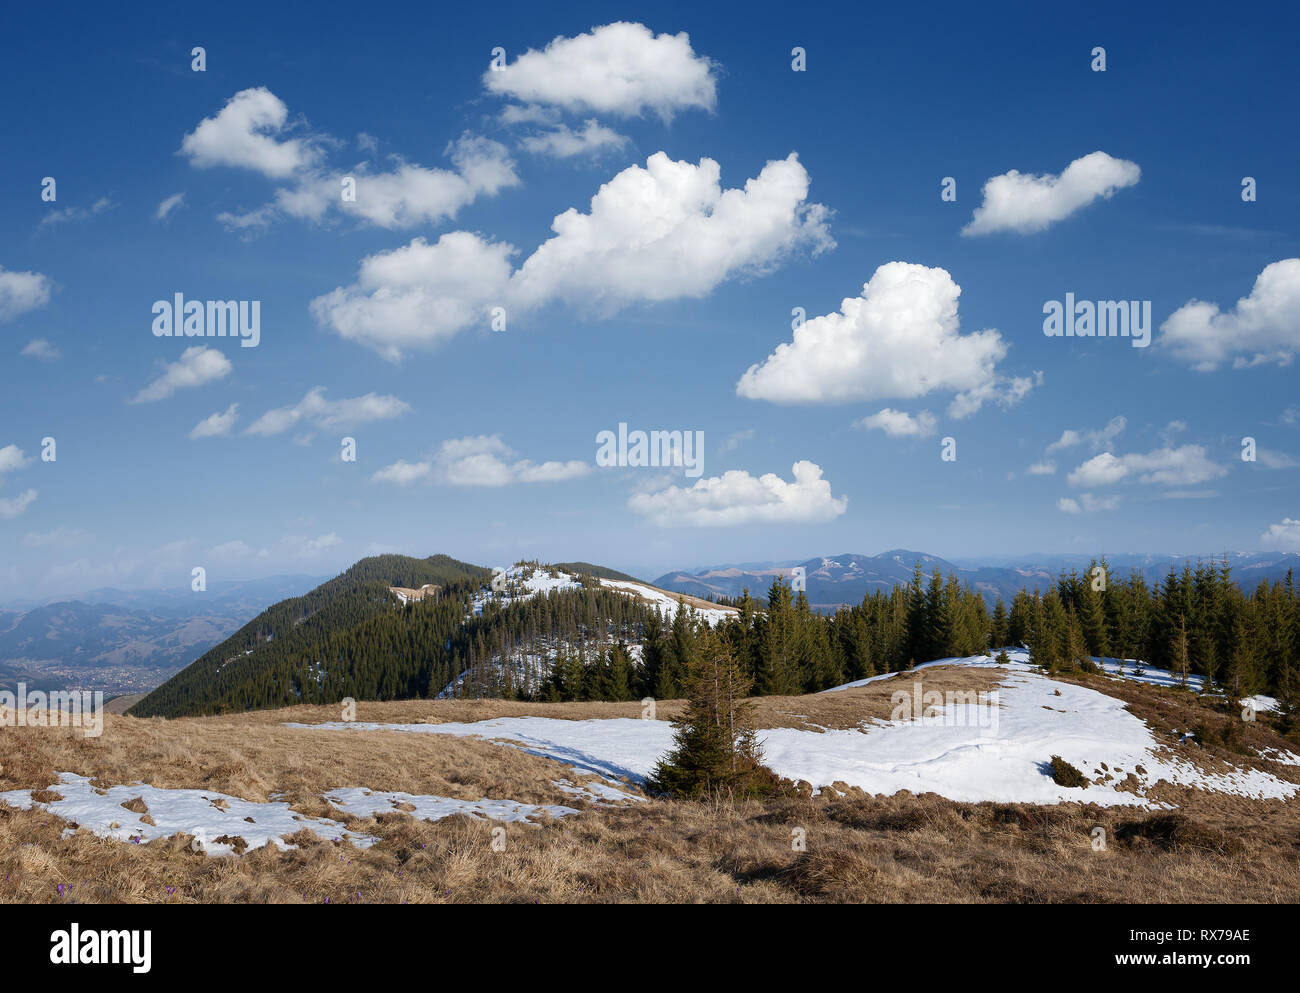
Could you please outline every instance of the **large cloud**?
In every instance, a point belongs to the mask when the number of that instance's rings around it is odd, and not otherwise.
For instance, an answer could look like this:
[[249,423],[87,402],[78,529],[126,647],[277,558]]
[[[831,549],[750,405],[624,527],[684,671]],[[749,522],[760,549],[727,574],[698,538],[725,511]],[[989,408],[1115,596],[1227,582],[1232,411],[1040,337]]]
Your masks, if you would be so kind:
[[52,287],[51,281],[44,275],[30,271],[23,272],[9,271],[0,266],[0,322],[9,321],[27,312],[41,307],[48,303]]
[[166,366],[162,374],[138,393],[130,402],[137,403],[158,401],[172,396],[178,389],[198,387],[227,376],[234,368],[225,355],[215,349],[198,346],[191,346],[185,350],[177,361]]
[[1288,365],[1300,346],[1300,258],[1289,258],[1269,264],[1258,276],[1249,295],[1240,299],[1232,310],[1223,313],[1215,303],[1193,300],[1176,310],[1162,325],[1158,344],[1201,371],[1210,371],[1229,359],[1238,367],[1269,363]]
[[795,154],[769,163],[741,189],[721,189],[719,163],[704,157],[698,165],[670,159],[663,151],[649,157],[645,167],[631,166],[616,175],[593,196],[589,214],[573,208],[556,217],[552,225],[555,234],[529,257],[512,279],[515,298],[527,307],[560,298],[583,307],[607,313],[633,301],[654,301],[703,296],[732,275],[767,270],[804,246],[816,252],[834,245],[826,228],[827,210],[820,205],[807,203],[810,178]]
[[990,178],[983,187],[984,202],[975,210],[972,220],[962,231],[963,235],[981,235],[999,231],[1012,231],[1023,234],[1040,231],[1072,214],[1100,197],[1109,199],[1116,190],[1136,184],[1142,172],[1136,163],[1114,158],[1100,150],[1072,161],[1060,175],[1023,174],[1015,170]]
[[433,246],[418,238],[404,247],[365,259],[357,283],[313,300],[312,309],[318,320],[346,337],[357,339],[395,360],[408,348],[428,347],[477,322],[484,322],[489,308],[502,305],[513,315],[559,299],[587,312],[607,314],[631,303],[703,296],[731,277],[767,271],[801,248],[817,252],[834,245],[826,228],[826,208],[807,202],[809,178],[795,155],[770,163],[742,189],[721,189],[719,164],[705,157],[698,165],[674,161],[661,152],[651,156],[644,167],[631,165],[603,186],[592,199],[590,214],[571,209],[554,219],[555,236],[544,243],[512,275],[508,259],[514,248],[463,231],[446,234]]
[[634,117],[650,110],[669,120],[676,111],[694,108],[712,111],[716,103],[716,85],[710,60],[693,52],[687,33],[657,35],[640,23],[615,22],[569,39],[559,35],[540,51],[531,49],[500,70],[488,70],[482,79],[487,89],[495,94],[531,103],[550,104],[570,110],[588,110]]
[[879,267],[858,297],[844,299],[839,312],[810,319],[794,331],[793,341],[781,344],[764,362],[751,366],[737,384],[738,395],[780,403],[835,403],[916,398],[939,390],[957,393],[949,411],[952,416],[968,416],[987,398],[1011,403],[1031,387],[1030,379],[1004,381],[995,368],[1008,349],[998,332],[990,329],[963,335],[958,332],[958,300],[960,289],[945,269],[892,261]]
[[835,498],[818,465],[806,460],[793,464],[793,482],[788,482],[772,472],[756,478],[745,471],[731,470],[721,476],[701,479],[688,488],[673,486],[656,492],[635,494],[627,501],[630,508],[658,526],[735,526],[751,524],[801,524],[826,522],[844,513],[847,507],[847,497]]

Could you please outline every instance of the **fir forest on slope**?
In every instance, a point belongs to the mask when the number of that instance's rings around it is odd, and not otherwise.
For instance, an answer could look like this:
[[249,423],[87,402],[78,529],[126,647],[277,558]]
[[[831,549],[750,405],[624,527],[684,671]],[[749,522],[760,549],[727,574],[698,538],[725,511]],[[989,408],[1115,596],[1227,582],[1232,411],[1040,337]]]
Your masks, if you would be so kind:
[[[576,577],[571,586],[504,601],[490,593],[490,570],[440,555],[424,559],[385,554],[365,559],[303,597],[284,599],[133,706],[134,716],[190,716],[354,699],[385,700],[451,695],[552,701],[662,699],[678,697],[704,621],[689,605],[668,619],[654,605],[599,583],[628,576],[584,562],[534,567]],[[1117,657],[1217,682],[1234,696],[1273,693],[1289,713],[1300,701],[1300,600],[1291,576],[1242,591],[1226,562],[1189,565],[1153,585],[1136,573],[1112,584],[1095,581],[1102,568],[1061,575],[1046,593],[1020,591],[1008,605],[999,599],[990,612],[982,595],[935,570],[927,577],[918,561],[911,583],[872,593],[829,616],[811,611],[807,599],[778,577],[763,597],[744,596],[719,603],[736,609],[715,627],[760,694],[801,694],[873,675],[904,670],[920,662],[1026,644],[1037,663],[1051,669],[1087,664],[1090,657]],[[391,588],[418,589],[427,583],[441,587],[440,595],[406,603]]]

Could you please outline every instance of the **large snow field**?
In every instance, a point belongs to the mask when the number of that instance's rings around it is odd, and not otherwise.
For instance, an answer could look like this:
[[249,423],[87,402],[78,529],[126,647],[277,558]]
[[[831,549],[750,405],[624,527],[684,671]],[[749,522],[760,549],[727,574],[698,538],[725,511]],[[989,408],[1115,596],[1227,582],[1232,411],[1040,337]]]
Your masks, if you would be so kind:
[[[867,721],[853,730],[766,729],[759,732],[766,764],[783,777],[810,782],[817,790],[839,782],[876,794],[934,792],[954,800],[1051,804],[1073,800],[1107,805],[1154,806],[1142,793],[1163,778],[1172,784],[1249,797],[1290,798],[1300,787],[1264,772],[1241,769],[1208,774],[1159,743],[1144,722],[1124,709],[1124,702],[1091,689],[1051,679],[1028,663],[1024,650],[1008,651],[1011,662],[1000,666],[987,656],[938,660],[917,668],[944,665],[996,666],[1004,672],[994,721],[986,708],[973,704],[948,704],[933,716],[913,721]],[[541,717],[510,717],[470,723],[408,724],[337,722],[289,727],[367,732],[388,731],[477,737],[564,762],[582,771],[641,782],[672,744],[673,730],[668,722],[623,718],[570,721]],[[1047,766],[1052,755],[1059,755],[1095,782],[1083,789],[1057,786]],[[835,688],[839,690],[894,677],[907,693],[907,674],[889,674]],[[1136,778],[1138,793],[1116,789],[1130,774]]]

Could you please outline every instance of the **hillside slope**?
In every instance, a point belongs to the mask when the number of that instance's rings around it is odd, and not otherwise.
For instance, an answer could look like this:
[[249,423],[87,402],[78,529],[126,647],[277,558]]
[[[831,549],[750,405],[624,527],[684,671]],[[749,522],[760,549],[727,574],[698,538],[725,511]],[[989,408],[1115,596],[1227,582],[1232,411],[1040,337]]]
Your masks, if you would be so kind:
[[132,716],[195,716],[306,703],[334,703],[345,699],[388,700],[457,695],[547,695],[556,668],[581,667],[618,646],[628,670],[647,630],[657,633],[673,623],[681,599],[705,622],[713,624],[736,613],[734,609],[678,596],[602,567],[578,562],[567,568],[532,562],[518,563],[494,584],[490,570],[441,556],[422,560],[390,555],[365,560],[308,594],[277,604],[129,709]]
[[[441,555],[420,559],[397,555],[381,555],[361,560],[339,576],[304,595],[287,599],[271,606],[132,707],[133,716],[171,716],[207,714],[318,699],[321,693],[345,695],[348,687],[378,698],[415,694],[416,688],[394,666],[346,668],[326,684],[318,660],[328,655],[346,659],[347,635],[390,608],[395,599],[390,588],[436,585],[447,589],[449,599],[432,602],[422,615],[447,625],[449,604],[457,591],[468,592],[490,575],[490,570]],[[375,647],[388,654],[395,646],[382,642]]]

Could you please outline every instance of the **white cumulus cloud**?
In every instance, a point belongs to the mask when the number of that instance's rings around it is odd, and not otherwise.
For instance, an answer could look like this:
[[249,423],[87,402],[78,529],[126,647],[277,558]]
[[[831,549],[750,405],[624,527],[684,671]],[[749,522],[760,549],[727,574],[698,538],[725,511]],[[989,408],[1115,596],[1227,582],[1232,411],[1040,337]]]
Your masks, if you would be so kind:
[[779,403],[836,403],[915,398],[939,391],[955,392],[949,415],[961,418],[975,412],[986,399],[1012,404],[1034,385],[1029,378],[1006,379],[996,372],[997,363],[1006,356],[1007,346],[997,331],[990,329],[963,335],[959,333],[958,300],[961,290],[945,269],[897,261],[879,266],[858,297],[846,298],[838,312],[810,319],[794,331],[793,341],[781,344],[764,362],[751,366],[736,385],[739,396]]
[[787,481],[772,472],[756,478],[746,471],[732,470],[720,476],[701,479],[689,487],[674,486],[651,493],[636,493],[629,498],[628,506],[654,524],[663,527],[689,526],[696,527],[760,524],[802,524],[827,522],[844,513],[847,507],[847,497],[835,497],[819,466],[803,459],[793,465],[793,481]]
[[[215,117],[206,119],[182,141],[182,151],[196,167],[223,165],[251,169],[273,179],[291,182],[275,192],[274,201],[253,209],[220,212],[217,219],[230,230],[254,233],[267,227],[281,215],[320,222],[331,209],[387,229],[407,228],[444,221],[481,195],[492,195],[519,182],[513,161],[502,143],[468,134],[448,144],[446,151],[455,169],[428,168],[393,155],[394,168],[377,172],[365,161],[346,171],[323,166],[324,148],[342,145],[326,136],[287,137],[288,107],[265,87],[238,92]],[[160,203],[157,216],[161,219],[184,200],[181,193]],[[344,178],[351,178],[354,196],[344,197]]]
[[0,449],[0,483],[5,473],[25,468],[34,460],[26,455],[17,445],[10,444]]
[[395,396],[370,393],[362,396],[337,400],[326,400],[324,386],[311,389],[296,405],[272,409],[262,415],[246,429],[245,434],[267,437],[282,433],[304,421],[324,430],[347,428],[380,420],[394,419],[410,411],[410,406]]
[[497,487],[518,483],[555,482],[579,477],[591,472],[591,464],[579,460],[535,462],[517,458],[517,454],[497,435],[468,437],[444,441],[430,465],[433,478],[444,485]]
[[625,147],[629,141],[627,137],[591,119],[586,121],[582,129],[577,131],[563,124],[549,130],[523,137],[519,145],[528,152],[559,158],[571,158],[581,155],[589,155]]
[[32,339],[21,351],[20,355],[45,361],[54,361],[62,357],[59,349],[46,339],[42,338]]
[[1193,300],[1178,309],[1161,325],[1158,345],[1200,371],[1211,371],[1230,359],[1236,368],[1264,364],[1289,365],[1300,346],[1300,258],[1289,258],[1269,264],[1258,276],[1249,295],[1238,300],[1234,308],[1224,313],[1215,303]]
[[288,107],[266,87],[244,89],[235,94],[215,116],[202,120],[195,130],[184,137],[180,151],[197,167],[225,166],[252,169],[272,179],[282,179],[310,166],[319,159],[319,149],[311,138],[280,137],[286,130]]
[[795,154],[770,162],[741,189],[722,189],[718,162],[704,157],[697,165],[657,152],[649,157],[645,166],[629,166],[604,185],[591,200],[589,214],[571,208],[553,220],[554,236],[538,247],[512,278],[513,298],[527,308],[559,299],[605,315],[631,303],[703,296],[732,276],[769,271],[797,250],[808,248],[815,254],[834,245],[826,226],[828,212],[822,205],[807,203],[810,178]]
[[1300,552],[1300,520],[1287,517],[1280,523],[1270,525],[1268,529],[1260,538],[1262,547],[1275,550]]
[[482,80],[491,93],[529,103],[552,105],[573,111],[591,111],[636,117],[649,110],[668,120],[678,111],[692,109],[712,110],[716,104],[716,83],[711,60],[694,52],[687,33],[657,35],[640,23],[617,22],[598,27],[575,37],[556,37],[541,51],[531,49],[499,70],[488,69]]
[[1060,175],[1038,175],[1021,173],[1015,170],[990,178],[983,187],[984,202],[975,210],[972,220],[962,230],[963,235],[981,235],[1001,231],[1012,231],[1023,234],[1040,231],[1070,215],[1099,198],[1109,198],[1119,189],[1135,185],[1140,179],[1141,171],[1137,163],[1115,158],[1101,151],[1096,151],[1071,162]]
[[432,463],[428,461],[418,462],[408,462],[404,460],[400,460],[376,471],[371,477],[371,482],[384,482],[402,486],[406,486],[418,481],[430,479],[432,475]]
[[172,396],[178,389],[197,387],[224,377],[232,371],[233,366],[224,354],[214,349],[197,346],[191,346],[185,350],[177,361],[166,366],[163,373],[139,392],[130,402],[137,403],[158,401]]
[[885,408],[875,414],[865,417],[855,423],[865,429],[878,429],[893,437],[922,437],[934,435],[937,425],[937,418],[928,411],[921,411],[914,415],[891,408]]
[[1122,415],[1116,415],[1103,428],[1094,430],[1085,430],[1065,429],[1058,440],[1048,445],[1046,451],[1049,453],[1086,444],[1095,450],[1107,447],[1124,431],[1127,425],[1127,418]]
[[38,491],[34,489],[28,489],[14,498],[0,498],[0,519],[13,519],[21,515],[36,499],[38,495]]
[[46,276],[32,271],[20,272],[7,270],[0,266],[0,323],[15,319],[24,313],[41,307],[48,303],[52,288],[52,283]]
[[505,188],[520,185],[514,164],[504,145],[492,140],[466,134],[446,148],[455,170],[421,166],[394,156],[395,166],[389,171],[374,171],[364,162],[347,174],[353,181],[355,198],[342,199],[344,173],[317,171],[301,176],[294,186],[277,190],[275,204],[241,215],[232,215],[225,223],[234,228],[269,224],[277,211],[300,219],[320,221],[331,208],[386,229],[402,229],[440,222],[453,216],[481,195],[493,195]]
[[512,245],[487,242],[476,234],[460,231],[442,235],[435,244],[418,237],[402,248],[369,256],[362,261],[357,281],[312,300],[311,311],[318,321],[343,337],[370,346],[390,360],[397,361],[407,350],[431,347],[475,323],[485,323],[489,308],[503,304],[510,275]]
[[1172,486],[1191,486],[1227,475],[1226,468],[1210,460],[1203,445],[1185,445],[1175,448],[1160,448],[1147,453],[1135,453],[1119,456],[1106,451],[1084,462],[1068,475],[1067,480],[1070,485],[1078,487],[1098,488],[1136,479],[1139,483]]
[[721,189],[719,164],[706,158],[697,165],[674,161],[661,151],[650,157],[645,167],[630,166],[604,185],[592,199],[590,214],[570,209],[553,220],[554,236],[542,244],[513,275],[509,262],[514,247],[462,231],[448,233],[431,245],[421,237],[398,249],[365,258],[356,282],[315,299],[310,307],[319,322],[396,360],[408,349],[427,348],[476,323],[485,323],[490,308],[504,306],[511,317],[559,299],[583,310],[606,315],[632,303],[704,296],[728,278],[770,270],[801,248],[818,252],[832,246],[824,206],[806,203],[809,178],[795,155],[770,163],[742,189]]
[[1063,512],[1072,514],[1093,513],[1101,511],[1112,511],[1118,509],[1121,500],[1118,496],[1098,497],[1090,493],[1083,493],[1078,500],[1068,497],[1061,498],[1058,502],[1058,509]]
[[234,403],[229,406],[226,411],[213,413],[196,425],[189,434],[189,438],[193,439],[228,436],[237,418],[238,403]]

